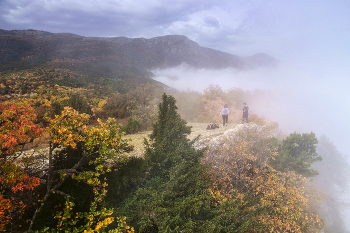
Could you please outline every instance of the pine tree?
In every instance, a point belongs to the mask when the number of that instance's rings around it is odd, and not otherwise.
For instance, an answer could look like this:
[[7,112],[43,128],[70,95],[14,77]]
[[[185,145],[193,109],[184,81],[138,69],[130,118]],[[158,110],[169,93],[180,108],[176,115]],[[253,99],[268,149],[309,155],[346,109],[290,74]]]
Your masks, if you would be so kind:
[[[186,138],[191,132],[191,128],[187,126],[185,121],[181,119],[181,118],[177,111],[176,101],[174,97],[163,94],[162,101],[159,105],[158,118],[157,122],[153,126],[153,131],[150,137],[150,142],[145,141],[146,147],[146,151],[145,158],[149,163],[151,167],[151,175],[166,175],[168,171],[182,157],[175,151],[179,146],[190,147],[190,141]],[[181,156],[187,156],[184,154]]]
[[154,128],[149,141],[146,140],[146,148],[145,159],[149,167],[149,173],[143,186],[137,189],[135,193],[125,204],[124,213],[130,216],[132,221],[131,225],[135,226],[138,232],[178,232],[182,231],[191,232],[204,232],[204,229],[215,228],[208,219],[213,219],[213,214],[212,207],[213,199],[209,188],[210,182],[206,167],[201,164],[199,160],[203,155],[204,150],[196,150],[193,146],[194,141],[189,140],[187,137],[191,130],[177,112],[176,102],[173,96],[162,95],[162,101],[159,105],[159,110],[158,121],[154,124]]

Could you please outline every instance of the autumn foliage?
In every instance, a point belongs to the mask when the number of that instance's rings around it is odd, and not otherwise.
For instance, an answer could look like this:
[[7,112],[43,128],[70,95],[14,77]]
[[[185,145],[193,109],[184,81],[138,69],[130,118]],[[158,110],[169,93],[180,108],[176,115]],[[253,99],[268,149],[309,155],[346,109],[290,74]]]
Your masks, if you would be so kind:
[[[114,119],[109,119],[105,122],[98,119],[98,125],[92,127],[88,127],[90,115],[82,114],[70,107],[65,107],[60,115],[56,115],[53,119],[49,119],[49,124],[48,131],[50,135],[49,145],[50,145],[46,187],[46,192],[41,201],[43,205],[37,207],[28,230],[33,230],[35,220],[45,204],[51,197],[57,193],[64,196],[66,200],[63,210],[56,213],[55,217],[57,224],[55,228],[47,227],[43,229],[44,232],[50,229],[50,232],[70,231],[75,232],[102,232],[108,225],[114,221],[114,217],[110,217],[114,210],[105,207],[101,204],[107,191],[105,187],[109,184],[102,182],[100,176],[109,171],[109,169],[104,162],[107,158],[116,160],[127,157],[123,153],[132,150],[132,146],[129,145],[127,141],[121,138],[121,131]],[[63,192],[60,189],[68,179],[73,179],[80,182],[83,182],[92,187],[93,191],[94,199],[90,204],[90,211],[73,213],[74,202],[74,198],[71,194]],[[54,167],[53,151],[58,148],[70,148],[70,151],[79,155],[76,160],[72,167]],[[73,156],[71,153],[66,156]]]
[[14,155],[13,153],[17,151],[20,145],[24,145],[31,140],[39,136],[43,132],[34,122],[36,119],[36,114],[29,101],[23,101],[13,102],[7,101],[0,104],[0,144],[2,153],[0,159],[0,231],[4,231],[7,229],[16,228],[14,221],[22,216],[27,206],[30,202],[30,195],[34,188],[39,185],[40,179],[37,177],[29,176],[21,165],[33,162],[33,158],[24,156],[20,157]]
[[34,123],[36,120],[36,113],[30,102],[26,100],[14,102],[7,101],[0,103],[0,146],[2,153],[11,153],[17,150],[19,146],[24,144],[37,137],[42,133],[42,129],[41,129]]
[[229,200],[234,200],[241,209],[240,215],[244,222],[249,223],[249,227],[243,231],[252,232],[317,232],[322,225],[318,215],[311,210],[309,193],[307,192],[306,185],[308,180],[304,177],[288,170],[284,172],[277,171],[269,166],[269,161],[274,159],[278,154],[278,144],[277,140],[272,138],[272,133],[278,124],[271,123],[267,123],[261,127],[255,124],[241,128],[236,134],[228,134],[222,139],[224,143],[217,148],[209,148],[205,162],[212,165],[209,171],[216,177],[214,184],[215,190],[225,197]]
[[34,188],[39,185],[40,179],[36,177],[32,177],[25,173],[23,168],[19,167],[13,160],[3,161],[3,159],[0,159],[0,223],[0,231],[6,231],[6,226],[11,225],[14,220],[18,219],[22,216],[27,205],[29,200],[29,197]]
[[[317,142],[312,134],[309,140],[299,140],[299,134],[295,133],[281,142],[274,135],[279,125],[253,115],[250,123],[226,129],[224,134],[214,138],[217,142],[201,149],[194,147],[199,139],[188,140],[191,129],[181,117],[174,97],[164,94],[158,109],[158,116],[154,118],[155,110],[152,106],[157,102],[145,98],[146,90],[140,95],[118,94],[119,101],[106,100],[110,105],[125,104],[125,116],[147,108],[151,109],[149,116],[155,120],[149,140],[145,140],[145,156],[132,160],[126,153],[133,149],[129,140],[123,139],[123,130],[116,120],[105,115],[103,120],[95,118],[63,104],[68,99],[66,94],[37,99],[35,103],[27,100],[15,101],[5,101],[0,104],[0,231],[13,232],[23,230],[45,232],[106,232],[109,226],[113,232],[133,232],[135,227],[137,232],[301,232],[318,232],[322,225],[318,216],[310,206],[311,193],[306,189],[307,175],[311,164],[319,159],[298,166],[293,159],[297,155],[301,158],[306,155],[318,158],[314,149]],[[227,92],[213,86],[206,90],[202,97],[192,93],[194,99],[200,100],[201,110],[187,116],[200,121],[221,121],[220,111],[225,101],[231,105],[230,112],[234,123],[235,101],[229,99],[230,95],[241,94],[238,90]],[[45,161],[45,167],[40,170],[40,174],[31,170],[36,164],[36,156],[25,156],[25,145],[45,132],[45,137],[40,139],[46,151],[41,154]],[[39,127],[32,103],[46,111],[40,118],[46,122]],[[89,199],[86,203],[77,184],[85,190]],[[108,192],[110,185],[116,193]],[[131,103],[135,104],[133,108],[126,106]],[[101,99],[95,99],[98,106]],[[57,85],[57,91],[63,89]],[[147,120],[149,125],[154,120]],[[33,191],[37,192],[33,199]],[[47,212],[53,216],[45,216]],[[103,110],[102,106],[96,113]],[[303,151],[306,147],[309,153]]]

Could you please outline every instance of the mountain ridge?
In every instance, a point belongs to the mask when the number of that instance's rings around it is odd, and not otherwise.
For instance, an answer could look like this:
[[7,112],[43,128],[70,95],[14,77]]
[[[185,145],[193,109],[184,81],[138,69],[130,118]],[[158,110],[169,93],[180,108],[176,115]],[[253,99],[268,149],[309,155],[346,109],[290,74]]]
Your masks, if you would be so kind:
[[[84,47],[91,50],[96,48],[92,55],[99,54],[103,57],[102,51],[107,56],[113,53],[119,57],[126,65],[134,66],[143,69],[163,68],[172,67],[185,63],[196,68],[220,69],[230,67],[238,69],[249,69],[261,66],[274,66],[277,60],[266,54],[255,55],[247,57],[242,57],[217,50],[200,46],[195,42],[183,35],[170,35],[154,37],[149,39],[141,38],[113,37],[87,37],[69,33],[54,33],[43,31],[31,30],[16,30],[8,31],[0,29],[0,42],[7,42],[0,46],[2,56],[8,58],[0,60],[0,64],[9,64],[5,61],[17,61],[29,54],[35,56],[34,48],[41,47],[47,48],[53,59],[75,56],[76,60],[85,57],[89,57],[85,52],[79,52],[79,47]],[[11,57],[12,52],[3,45],[8,43],[6,38],[12,40],[13,44],[7,47],[16,51],[21,50],[16,58]],[[68,48],[68,51],[60,51],[59,43]],[[109,52],[97,46],[108,47]],[[16,47],[15,42],[23,42],[20,45]],[[44,61],[51,60],[47,55]],[[39,52],[38,56],[43,54]]]
[[[40,83],[32,84],[30,80],[39,79],[41,84],[54,86],[56,85],[74,88],[96,89],[99,93],[106,92],[111,93],[116,92],[125,93],[137,87],[148,83],[157,86],[161,86],[167,89],[166,85],[155,80],[152,71],[165,68],[176,67],[184,63],[191,67],[199,69],[215,69],[234,68],[240,70],[254,69],[258,67],[274,66],[277,60],[266,54],[258,54],[248,57],[243,57],[200,46],[199,44],[182,35],[171,35],[155,37],[150,39],[140,38],[114,37],[87,37],[69,33],[55,33],[33,30],[15,30],[9,31],[0,29],[0,93],[6,94],[11,93],[26,93],[35,91]],[[24,77],[32,77],[24,82]],[[101,91],[104,87],[105,91]]]

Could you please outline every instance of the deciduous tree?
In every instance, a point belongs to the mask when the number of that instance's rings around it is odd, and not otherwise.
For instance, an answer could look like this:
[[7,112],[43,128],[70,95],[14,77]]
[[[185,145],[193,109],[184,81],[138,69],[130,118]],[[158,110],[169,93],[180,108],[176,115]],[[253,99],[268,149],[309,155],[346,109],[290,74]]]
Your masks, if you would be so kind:
[[290,134],[287,138],[283,140],[279,150],[278,157],[277,155],[273,161],[272,159],[270,164],[276,169],[283,172],[287,170],[294,171],[298,174],[309,177],[317,175],[319,172],[311,168],[311,166],[314,162],[322,160],[322,157],[317,154],[316,150],[316,146],[318,141],[314,133],[305,133],[301,134],[297,132]]
[[[55,118],[50,120],[50,124],[48,130],[50,137],[49,167],[47,172],[46,193],[41,201],[42,205],[37,208],[34,214],[28,231],[32,231],[37,215],[53,193],[59,193],[69,198],[70,195],[59,190],[62,185],[69,179],[73,179],[84,182],[92,186],[95,194],[95,200],[91,204],[90,211],[85,214],[78,214],[73,217],[82,219],[83,223],[76,227],[75,223],[66,225],[67,221],[63,221],[64,215],[72,217],[73,215],[65,211],[56,216],[62,224],[66,224],[64,229],[74,231],[82,226],[87,231],[93,232],[106,227],[114,218],[109,217],[111,210],[105,209],[98,205],[102,200],[105,194],[105,183],[101,183],[100,175],[108,172],[108,168],[104,166],[107,159],[122,159],[126,157],[123,153],[131,150],[132,148],[126,140],[121,139],[121,131],[114,119],[110,119],[105,122],[98,120],[99,125],[94,127],[86,127],[89,120],[89,115],[81,114],[69,107],[65,107],[64,111],[60,115],[56,115]],[[60,146],[77,150],[79,145],[81,152],[81,156],[77,159],[72,167],[62,168],[55,170],[53,166],[53,150]],[[65,206],[69,211],[73,204],[68,198]],[[82,169],[86,166],[90,168]]]
[[0,141],[1,157],[4,158],[8,155],[18,150],[19,146],[23,146],[27,143],[41,134],[42,130],[34,123],[36,120],[36,114],[34,108],[32,108],[30,101],[24,100],[19,101],[7,101],[0,103]]
[[[275,170],[268,165],[268,161],[278,155],[278,141],[272,137],[272,133],[277,125],[272,123],[263,126],[253,125],[247,125],[237,133],[229,134],[219,142],[220,146],[209,148],[206,162],[212,164],[211,168],[212,174],[217,177],[214,184],[217,191],[227,197],[224,204],[236,209],[239,213],[235,218],[233,213],[220,212],[220,216],[217,224],[224,225],[227,231],[250,232],[317,232],[321,225],[319,217],[310,208],[310,204],[308,194],[305,187],[307,180],[305,177],[296,174],[292,171],[280,172]],[[220,219],[226,219],[230,224],[220,221]]]
[[0,159],[0,231],[14,231],[18,229],[18,221],[22,216],[28,204],[31,204],[31,194],[34,188],[39,185],[40,179],[29,174],[24,168],[29,166],[33,162],[33,158],[26,156],[18,151],[21,146],[23,150],[24,145],[40,135],[43,131],[35,124],[36,116],[35,112],[28,100],[16,101],[18,102],[8,101],[0,103],[0,146],[1,150]]

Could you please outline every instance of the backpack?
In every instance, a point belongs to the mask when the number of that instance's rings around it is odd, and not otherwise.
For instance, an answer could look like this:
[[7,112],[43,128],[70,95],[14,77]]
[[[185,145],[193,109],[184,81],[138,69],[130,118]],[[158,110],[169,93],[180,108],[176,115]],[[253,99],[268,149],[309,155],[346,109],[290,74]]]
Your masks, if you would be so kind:
[[219,125],[215,123],[211,123],[213,124],[208,124],[207,128],[205,129],[210,130],[214,129],[219,128]]

